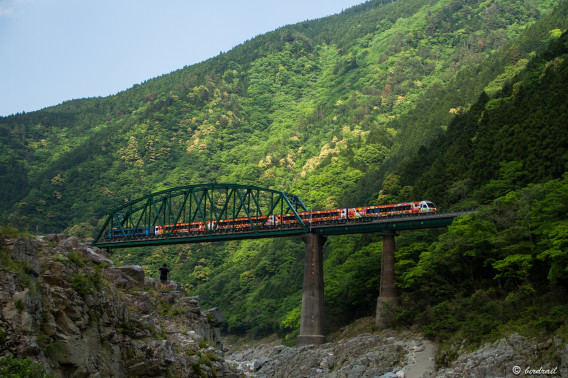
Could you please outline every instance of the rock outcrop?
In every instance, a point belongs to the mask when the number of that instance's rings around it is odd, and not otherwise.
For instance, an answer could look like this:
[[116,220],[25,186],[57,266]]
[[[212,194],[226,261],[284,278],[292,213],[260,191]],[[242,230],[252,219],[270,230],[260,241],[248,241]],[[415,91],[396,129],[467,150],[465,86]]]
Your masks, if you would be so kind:
[[486,377],[537,376],[555,376],[568,377],[568,345],[558,337],[553,337],[541,342],[534,338],[525,337],[518,334],[512,334],[495,342],[486,344],[473,352],[461,353],[457,360],[452,363],[450,367],[438,371],[437,376],[445,378],[456,377]]
[[146,278],[140,266],[115,267],[105,251],[85,245],[76,239],[65,235],[50,235],[37,239],[0,236],[0,355],[23,359],[29,357],[36,363],[43,364],[48,372],[58,377],[118,377],[137,376],[157,377],[220,376],[231,377],[240,375],[223,358],[219,327],[224,319],[217,309],[201,312],[199,297],[184,297],[182,287],[172,284],[169,296],[160,295],[158,282]]
[[[381,334],[382,335],[363,334],[350,338],[317,346],[308,346],[297,348],[291,348],[284,346],[258,347],[246,350],[227,356],[227,361],[234,362],[247,376],[264,377],[394,377],[407,377],[411,376],[430,377],[434,376],[434,363],[435,349],[432,343],[413,333],[395,335]],[[418,370],[413,370],[418,357],[420,365]],[[427,355],[421,356],[425,350]]]

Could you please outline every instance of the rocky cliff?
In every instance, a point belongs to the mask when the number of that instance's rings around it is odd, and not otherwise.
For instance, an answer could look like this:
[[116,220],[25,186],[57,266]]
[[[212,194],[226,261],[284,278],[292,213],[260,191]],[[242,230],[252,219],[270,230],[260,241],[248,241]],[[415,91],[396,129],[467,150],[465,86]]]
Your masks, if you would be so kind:
[[59,377],[88,377],[167,376],[179,377],[198,376],[240,376],[224,361],[219,330],[223,318],[218,310],[201,311],[198,297],[184,297],[182,288],[170,284],[168,295],[161,295],[158,282],[145,277],[143,270],[139,266],[115,267],[105,251],[82,244],[77,239],[64,235],[51,235],[36,239],[2,235],[0,239],[0,355],[12,360],[30,358],[33,363],[44,365],[46,373]]

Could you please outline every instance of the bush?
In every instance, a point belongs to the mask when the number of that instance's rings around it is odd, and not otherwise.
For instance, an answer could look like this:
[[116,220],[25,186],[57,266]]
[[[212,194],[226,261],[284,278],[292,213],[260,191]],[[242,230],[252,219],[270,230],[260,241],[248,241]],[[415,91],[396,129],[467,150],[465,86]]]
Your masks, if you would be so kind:
[[104,282],[100,271],[98,270],[91,273],[90,272],[82,273],[75,274],[72,279],[71,285],[77,292],[80,296],[85,297],[89,294],[93,293],[100,289],[104,286]]
[[76,265],[76,266],[81,267],[81,268],[86,266],[87,259],[83,257],[77,252],[73,251],[74,252],[69,252],[68,257],[69,261],[70,261]]
[[0,377],[28,377],[26,378],[54,377],[51,375],[46,375],[46,370],[44,366],[40,364],[36,364],[29,358],[23,359],[13,358],[8,356],[4,356],[0,358]]
[[535,325],[538,329],[542,329],[549,332],[553,332],[565,323],[568,318],[568,306],[559,305],[552,308],[551,309],[548,315],[541,318],[537,321]]

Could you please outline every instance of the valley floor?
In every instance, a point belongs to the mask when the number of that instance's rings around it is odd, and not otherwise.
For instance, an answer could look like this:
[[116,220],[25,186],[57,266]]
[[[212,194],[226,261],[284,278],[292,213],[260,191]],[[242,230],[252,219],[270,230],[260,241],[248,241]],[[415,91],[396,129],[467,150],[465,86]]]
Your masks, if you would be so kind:
[[227,349],[226,360],[248,376],[261,377],[388,377],[433,377],[436,371],[435,366],[436,345],[418,333],[408,331],[396,332],[392,331],[376,332],[365,332],[372,329],[373,318],[364,318],[328,337],[328,343],[320,346],[311,346],[292,348],[284,346],[275,335],[259,340],[229,336],[223,340]]
[[372,319],[368,318],[360,320],[328,337],[329,342],[323,345],[292,348],[282,345],[277,337],[273,336],[260,340],[254,340],[229,336],[223,341],[227,348],[225,356],[227,362],[234,365],[247,376],[260,377],[400,377],[408,378],[423,377],[469,377],[568,376],[568,345],[559,337],[555,336],[539,340],[514,334],[492,343],[488,343],[473,351],[459,348],[459,357],[448,367],[436,366],[437,344],[424,338],[419,332],[386,330],[381,332],[364,332],[371,330]]

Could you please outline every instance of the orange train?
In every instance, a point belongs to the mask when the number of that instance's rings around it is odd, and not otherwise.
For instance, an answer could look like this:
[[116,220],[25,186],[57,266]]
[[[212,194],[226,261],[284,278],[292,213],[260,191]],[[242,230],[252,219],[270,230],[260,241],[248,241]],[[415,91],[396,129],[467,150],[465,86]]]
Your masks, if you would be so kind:
[[[298,226],[299,222],[295,215],[290,213],[282,216],[277,215],[265,216],[249,217],[206,222],[198,222],[163,225],[157,225],[153,227],[141,227],[134,229],[113,229],[105,233],[105,239],[112,239],[123,238],[127,236],[160,236],[166,234],[180,234],[203,233],[207,231],[224,232],[235,230],[244,231],[250,229],[252,223],[259,228],[292,227]],[[345,208],[317,211],[309,211],[297,213],[303,222],[309,225],[317,225],[362,220],[371,220],[375,218],[400,215],[407,215],[436,212],[436,206],[430,201],[420,201],[352,208]]]

